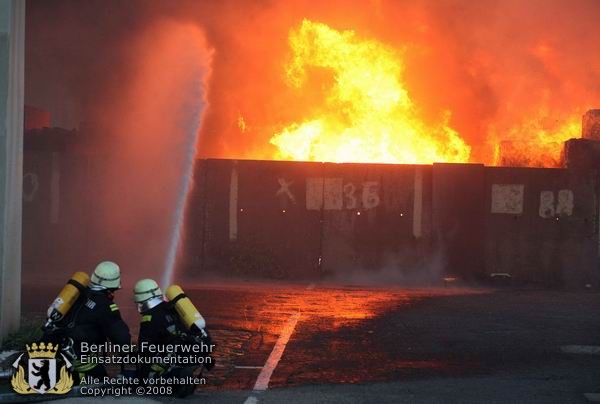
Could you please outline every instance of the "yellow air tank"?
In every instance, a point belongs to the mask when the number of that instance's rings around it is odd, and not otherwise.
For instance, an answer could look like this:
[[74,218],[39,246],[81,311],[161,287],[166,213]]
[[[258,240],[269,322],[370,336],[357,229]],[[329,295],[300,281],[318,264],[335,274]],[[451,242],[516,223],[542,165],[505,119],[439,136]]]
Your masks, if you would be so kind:
[[48,309],[47,316],[48,314],[48,320],[55,322],[59,321],[66,315],[80,295],[80,294],[85,288],[89,286],[90,280],[87,274],[83,272],[76,272],[62,289],[57,297]]
[[205,321],[199,312],[188,297],[185,294],[181,287],[177,285],[170,285],[166,291],[166,296],[169,301],[174,304],[177,313],[187,329],[190,330],[195,326],[198,330],[196,331],[203,331],[206,325]]

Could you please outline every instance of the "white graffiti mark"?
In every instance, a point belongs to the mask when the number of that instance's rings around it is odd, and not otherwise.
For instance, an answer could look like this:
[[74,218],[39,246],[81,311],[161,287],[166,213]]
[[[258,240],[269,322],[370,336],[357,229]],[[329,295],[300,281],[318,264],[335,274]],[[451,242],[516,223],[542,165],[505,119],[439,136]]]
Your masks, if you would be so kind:
[[574,205],[574,193],[570,190],[565,189],[558,191],[558,196],[555,201],[555,196],[553,191],[542,191],[540,194],[539,216],[543,218],[552,218],[558,216],[572,216]]
[[343,182],[341,178],[324,178],[324,210],[341,210],[343,207]]
[[37,174],[33,173],[26,173],[23,177],[23,200],[27,202],[32,202],[39,189],[39,179]]
[[311,210],[321,210],[323,206],[323,192],[324,182],[323,178],[307,178],[306,183],[306,209]]
[[574,195],[572,191],[567,189],[558,191],[558,201],[556,209],[556,214],[560,216],[570,216],[573,214],[574,202]]
[[276,196],[287,196],[295,205],[296,201],[295,197],[293,194],[290,188],[292,184],[293,186],[293,181],[287,181],[286,179],[282,178],[278,178],[278,182],[280,186],[279,190],[277,191]]
[[539,213],[540,217],[545,218],[549,218],[555,216],[554,201],[554,193],[551,191],[542,191],[540,194],[540,200]]
[[345,200],[345,205],[346,209],[354,209],[358,208],[358,200],[355,194],[356,190],[356,186],[352,183],[346,183],[343,187],[344,198]]
[[524,185],[523,184],[492,184],[491,213],[506,214],[523,214]]
[[308,178],[306,181],[306,208],[309,210],[339,210],[346,209],[351,210],[363,208],[367,210],[375,208],[380,205],[379,187],[379,183],[375,181],[366,181],[361,184],[362,187],[361,194],[358,194],[358,188],[355,184],[350,182],[344,183],[342,178]]
[[363,208],[369,210],[367,209],[372,209],[376,207],[380,204],[379,191],[379,184],[375,181],[368,181],[363,183],[363,189],[362,198]]

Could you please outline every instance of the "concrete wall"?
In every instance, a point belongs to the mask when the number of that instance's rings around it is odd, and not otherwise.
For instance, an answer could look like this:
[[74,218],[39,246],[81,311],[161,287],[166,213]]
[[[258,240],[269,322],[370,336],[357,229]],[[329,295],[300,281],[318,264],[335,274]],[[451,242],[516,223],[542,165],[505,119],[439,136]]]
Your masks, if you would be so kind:
[[486,169],[485,264],[486,273],[510,273],[516,280],[536,282],[552,285],[582,286],[586,283],[598,283],[598,212],[597,175],[595,171],[583,171],[558,169],[504,168],[490,167]]
[[484,272],[484,248],[485,226],[483,201],[485,193],[485,169],[483,165],[477,164],[433,164],[432,202],[433,224],[436,244],[443,252],[445,258],[448,275],[455,275],[472,280],[481,278]]
[[382,270],[399,272],[399,280],[415,278],[415,271],[424,271],[432,275],[433,255],[440,258],[435,265],[441,265],[445,270],[438,275],[448,274],[474,280],[487,278],[494,273],[509,273],[515,281],[536,282],[541,284],[578,286],[598,282],[598,213],[596,172],[550,169],[499,168],[478,165],[437,164],[433,166],[402,166],[367,164],[334,164],[213,160],[205,160],[198,168],[198,190],[189,210],[195,218],[186,242],[192,270],[250,275],[306,277],[334,274],[352,274],[359,270],[377,276]]
[[430,254],[431,240],[431,166],[406,166],[215,160],[204,160],[197,165],[195,192],[190,202],[185,251],[192,271],[205,271],[243,276],[258,276],[306,278],[351,271],[378,271],[385,267],[403,265],[408,271]]
[[[439,279],[447,274],[471,280],[487,279],[491,273],[510,273],[516,282],[533,282],[546,285],[582,286],[588,283],[598,284],[598,175],[592,170],[502,168],[473,165],[437,164],[432,166],[310,163],[261,161],[199,160],[196,165],[195,186],[187,208],[182,273],[191,276],[211,274],[227,276],[308,279],[332,276],[344,279],[356,276],[408,283]],[[92,266],[98,252],[98,242],[91,233],[93,219],[82,220],[94,207],[94,198],[75,192],[94,182],[102,166],[59,147],[52,149],[27,147],[25,178],[24,264],[28,273],[43,261],[68,275],[73,269]],[[38,192],[31,198],[34,186]]]
[[187,224],[186,250],[197,267],[211,271],[242,275],[254,274],[275,277],[293,276],[298,277],[314,275],[318,270],[318,261],[320,244],[319,235],[320,212],[305,209],[305,189],[303,185],[305,176],[319,166],[283,163],[264,164],[252,161],[210,160],[201,162],[197,169],[195,194],[189,206],[189,216]]
[[[395,271],[406,277],[411,276],[423,259],[430,254],[431,242],[431,205],[424,206],[430,199],[431,166],[399,166],[368,164],[322,164],[319,176],[306,179],[306,186],[316,186],[316,198],[319,203],[323,193],[323,204],[314,204],[310,208],[322,213],[321,237],[322,241],[322,272],[340,275],[351,272],[376,276],[383,271],[388,272]],[[319,193],[318,188],[323,186],[323,191]]]

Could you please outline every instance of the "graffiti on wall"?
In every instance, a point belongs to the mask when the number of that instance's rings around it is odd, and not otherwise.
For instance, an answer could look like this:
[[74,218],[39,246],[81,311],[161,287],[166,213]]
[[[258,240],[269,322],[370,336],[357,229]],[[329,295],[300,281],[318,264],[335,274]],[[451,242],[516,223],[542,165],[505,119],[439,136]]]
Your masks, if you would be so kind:
[[29,172],[23,176],[23,200],[27,202],[33,202],[39,189],[39,179],[37,174]]
[[[508,214],[523,214],[524,192],[524,184],[492,184],[491,213]],[[540,191],[540,200],[538,212],[540,217],[545,218],[554,218],[558,216],[570,216],[573,214],[574,202],[574,195],[571,189],[562,189],[555,193],[554,191]]]
[[508,214],[523,214],[524,185],[523,184],[492,184],[491,213]]
[[291,190],[291,186],[292,186],[294,182],[290,180],[286,180],[285,178],[278,178],[278,183],[279,187],[276,193],[276,197],[280,197],[287,198],[293,203],[296,204],[296,199],[294,195]]
[[574,202],[574,196],[572,190],[564,189],[558,191],[555,198],[555,192],[551,191],[541,191],[540,196],[539,215],[543,218],[553,218],[559,216],[570,216],[573,214]]
[[377,181],[364,181],[358,184],[351,182],[344,182],[342,178],[308,178],[306,181],[306,208],[309,210],[344,210],[364,209],[367,210],[375,208],[380,205],[379,184]]

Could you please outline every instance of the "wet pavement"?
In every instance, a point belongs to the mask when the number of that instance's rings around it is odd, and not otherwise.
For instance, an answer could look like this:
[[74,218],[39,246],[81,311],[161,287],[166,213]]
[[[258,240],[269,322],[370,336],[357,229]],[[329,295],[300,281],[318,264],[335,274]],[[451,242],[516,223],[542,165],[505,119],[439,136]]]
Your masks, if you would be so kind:
[[[600,345],[600,294],[592,292],[469,289],[462,288],[405,289],[394,287],[349,287],[326,285],[246,284],[204,284],[200,286],[187,286],[185,290],[205,317],[217,347],[217,367],[206,374],[207,384],[198,393],[210,402],[245,402],[282,334],[288,331],[289,339],[268,380],[269,392],[254,394],[260,402],[303,402],[302,397],[313,397],[309,402],[336,402],[336,393],[341,398],[352,391],[365,399],[375,395],[382,402],[397,400],[419,401],[419,394],[431,394],[431,398],[471,397],[474,403],[489,396],[493,385],[504,386],[495,396],[515,399],[529,396],[564,402],[580,402],[584,393],[600,391],[600,355],[569,355],[559,351],[562,345]],[[118,301],[127,323],[134,325],[138,317],[125,292],[120,292]],[[40,311],[40,301],[47,305],[39,292],[25,296],[24,306],[31,313]],[[510,386],[515,389],[514,397],[510,395]],[[295,320],[290,331],[291,318]]]

